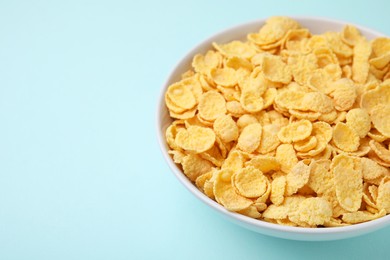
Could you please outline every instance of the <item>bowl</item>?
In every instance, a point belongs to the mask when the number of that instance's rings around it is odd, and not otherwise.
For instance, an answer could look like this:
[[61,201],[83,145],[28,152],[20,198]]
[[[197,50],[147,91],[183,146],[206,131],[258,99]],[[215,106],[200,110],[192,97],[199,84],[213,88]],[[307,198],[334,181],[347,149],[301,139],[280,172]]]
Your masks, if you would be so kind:
[[[181,75],[190,68],[193,56],[198,53],[204,53],[211,48],[213,42],[223,43],[235,40],[244,40],[247,34],[251,32],[256,32],[264,24],[266,19],[261,19],[246,23],[227,29],[212,36],[200,43],[191,50],[179,61],[170,74],[162,87],[158,102],[156,114],[157,137],[163,156],[176,178],[196,197],[212,209],[220,213],[221,215],[234,223],[253,231],[266,235],[287,239],[309,241],[320,241],[344,239],[369,233],[384,227],[390,225],[390,215],[374,220],[368,222],[341,227],[321,228],[309,228],[284,226],[250,218],[240,214],[228,211],[222,206],[202,193],[184,174],[178,166],[173,161],[171,157],[168,153],[168,146],[165,140],[165,130],[172,121],[169,115],[164,99],[164,94],[169,85],[179,80]],[[356,26],[367,39],[372,39],[378,37],[385,37],[385,35],[370,29],[351,23],[324,18],[301,16],[299,17],[290,17],[297,21],[304,27],[308,28],[313,34],[323,33],[327,31],[341,31],[344,25],[349,24]]]

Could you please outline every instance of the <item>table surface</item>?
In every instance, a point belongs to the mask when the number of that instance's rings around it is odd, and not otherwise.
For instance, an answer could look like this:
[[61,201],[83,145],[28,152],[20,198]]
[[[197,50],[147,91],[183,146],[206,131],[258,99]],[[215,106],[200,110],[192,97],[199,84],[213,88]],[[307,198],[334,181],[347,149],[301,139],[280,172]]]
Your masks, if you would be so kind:
[[223,29],[241,23],[274,15],[304,15],[330,17],[356,23],[390,35],[390,2],[385,0],[357,1],[344,0],[332,1],[287,0],[264,1],[92,1],[79,0],[73,1],[0,1],[0,259],[256,259],[383,259],[387,256],[390,227],[358,238],[329,242],[298,242],[264,236],[244,229],[229,222],[191,195],[175,178],[164,161],[157,145],[154,121],[157,99],[162,84],[177,61],[198,42]]

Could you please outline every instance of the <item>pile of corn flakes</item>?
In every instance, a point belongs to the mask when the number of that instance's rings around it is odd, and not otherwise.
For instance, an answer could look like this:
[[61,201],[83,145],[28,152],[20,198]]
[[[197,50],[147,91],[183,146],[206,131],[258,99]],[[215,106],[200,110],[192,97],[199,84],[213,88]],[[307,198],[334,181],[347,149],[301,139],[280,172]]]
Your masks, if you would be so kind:
[[270,17],[257,33],[248,34],[246,41],[234,41],[227,43],[213,43],[213,49],[193,57],[192,68],[182,75],[182,80],[169,86],[165,94],[165,101],[173,121],[166,131],[166,139],[174,162],[181,166],[184,173],[203,193],[229,210],[257,219],[283,225],[305,227],[337,227],[369,221],[390,214],[390,38],[379,38],[369,41],[353,26],[348,25],[340,32],[329,32],[319,35],[313,35],[296,21],[287,17]]

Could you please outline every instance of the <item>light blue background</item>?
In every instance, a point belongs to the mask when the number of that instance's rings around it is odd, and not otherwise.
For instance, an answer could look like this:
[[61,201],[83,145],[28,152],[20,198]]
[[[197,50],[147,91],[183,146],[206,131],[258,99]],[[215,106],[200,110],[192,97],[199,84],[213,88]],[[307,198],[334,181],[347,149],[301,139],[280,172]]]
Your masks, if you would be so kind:
[[11,1],[1,0],[0,5],[0,259],[224,259],[384,259],[389,251],[390,227],[362,237],[334,242],[297,242],[268,237],[246,230],[228,222],[193,196],[177,181],[164,162],[157,145],[154,121],[157,98],[162,84],[177,61],[193,46],[207,37],[225,28],[244,22],[273,15],[305,15],[330,17],[357,23],[390,35],[389,2],[385,0],[291,1],[280,0],[260,1],[60,1]]

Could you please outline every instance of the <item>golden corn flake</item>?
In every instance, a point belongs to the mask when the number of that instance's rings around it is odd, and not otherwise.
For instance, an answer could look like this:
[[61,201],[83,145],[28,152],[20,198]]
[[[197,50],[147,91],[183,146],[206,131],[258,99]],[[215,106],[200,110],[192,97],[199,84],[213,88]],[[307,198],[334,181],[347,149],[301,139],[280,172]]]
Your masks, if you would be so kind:
[[271,204],[271,205],[267,207],[267,209],[263,212],[263,216],[264,218],[273,219],[277,219],[279,220],[286,219],[288,215],[289,209],[290,208],[284,205],[279,205]]
[[235,188],[237,189],[238,193],[245,197],[250,198],[258,198],[266,192],[268,184],[268,180],[261,171],[253,167],[245,167],[240,171],[234,174],[232,180]]
[[195,115],[197,111],[196,107],[195,109],[194,107],[193,109],[185,111],[186,112],[180,113],[176,113],[171,110],[169,113],[169,114],[172,118],[179,119],[184,119],[182,120],[193,118]]
[[236,212],[238,213],[255,219],[259,219],[261,217],[261,213],[260,213],[255,205],[252,205],[247,208]]
[[277,96],[275,98],[275,104],[281,108],[284,109],[295,109],[300,110],[303,108],[302,103],[303,99],[305,96],[305,92],[302,91],[286,90],[285,91],[279,92]]
[[390,213],[390,38],[382,37],[368,41],[355,26],[346,25],[341,32],[329,32],[313,35],[291,18],[276,16],[268,19],[258,32],[247,34],[247,41],[236,40],[223,43],[212,43],[213,47],[193,57],[191,67],[184,69],[180,79],[167,87],[164,98],[168,113],[172,120],[164,132],[169,154],[184,174],[203,193],[229,210],[262,221],[295,227],[341,227],[373,220]]
[[315,192],[320,195],[324,194],[331,191],[332,190],[334,185],[333,180],[333,175],[330,171],[330,161],[328,160],[318,160],[316,161],[312,161],[309,179],[307,185]]
[[298,211],[299,211],[299,220],[306,223],[311,226],[319,225],[323,225],[325,222],[329,221],[332,215],[332,207],[330,203],[326,199],[319,197],[314,197],[306,199],[300,203]]
[[177,164],[181,164],[183,162],[183,158],[187,155],[179,150],[170,150],[169,149],[168,154],[172,155],[173,159],[173,161]]
[[[291,18],[283,17],[272,17],[266,21],[266,24],[262,27],[258,33],[250,34],[248,35],[248,39],[253,42],[261,46],[269,47],[270,45],[275,44],[272,46],[277,46],[281,44],[280,40],[286,35],[289,30],[296,29],[300,27],[298,23]],[[276,42],[280,42],[280,43],[275,45]]]
[[230,169],[234,171],[234,172],[238,171],[243,168],[244,164],[244,158],[242,154],[237,150],[232,150],[224,161],[221,167],[221,169]]
[[224,206],[227,210],[232,211],[239,211],[247,208],[253,204],[253,201],[244,197],[237,193],[232,185],[231,179],[233,172],[229,170],[222,170],[218,173],[214,183],[214,191],[215,199]]
[[186,109],[190,109],[194,107],[196,104],[196,100],[194,95],[187,85],[182,82],[178,82],[180,83],[175,83],[168,87],[167,94],[167,96],[171,102],[175,105],[180,108]]
[[341,40],[341,36],[339,33],[333,32],[326,32],[324,35],[329,45],[332,49],[334,53],[338,56],[339,60],[341,58],[347,58],[352,56],[353,54],[353,52],[351,48]]
[[332,138],[332,134],[333,132],[332,128],[328,123],[319,121],[320,122],[317,122],[313,123],[312,135],[316,137],[317,141],[317,145],[311,150],[307,152],[298,152],[297,155],[302,158],[310,158],[318,155],[326,149],[329,142]]
[[366,109],[368,113],[372,115],[372,110],[377,106],[381,104],[386,105],[390,104],[390,84],[386,84],[382,83],[382,84],[378,86],[378,87],[368,91],[362,95],[362,97],[360,106],[365,109]]
[[237,71],[237,70],[244,69],[250,72],[251,71],[253,70],[253,65],[246,59],[234,56],[235,57],[231,57],[226,60],[225,65],[226,67],[231,68]]
[[282,143],[288,143],[300,141],[305,139],[311,135],[312,129],[312,125],[310,121],[308,120],[301,120],[292,123],[286,126],[282,127],[278,133],[278,137]]
[[334,110],[328,113],[321,114],[318,118],[318,120],[323,121],[330,124],[335,123],[336,119],[338,118],[338,114],[336,110]]
[[363,177],[365,180],[372,180],[385,175],[390,171],[384,167],[380,165],[374,161],[368,158],[361,158],[362,169]]
[[346,125],[350,127],[352,129],[358,134],[360,138],[364,138],[367,135],[371,128],[371,120],[369,115],[367,111],[363,109],[359,108],[355,108],[348,111],[346,115]]
[[264,194],[259,197],[255,200],[255,204],[264,203],[265,203],[270,200],[269,199],[269,198],[271,190],[271,186],[268,180],[267,187],[267,188]]
[[383,145],[373,140],[372,139],[369,143],[370,146],[373,151],[379,158],[385,162],[390,163],[390,150],[386,149]]
[[214,189],[214,179],[212,182],[211,180],[213,177],[209,180],[206,180],[203,187],[203,192],[204,190],[205,195],[214,200],[215,200]]
[[287,84],[291,81],[292,77],[290,69],[287,65],[288,64],[284,63],[281,57],[273,55],[265,55],[263,58],[262,66],[263,72],[265,77],[271,81],[276,82]]
[[342,150],[348,152],[353,152],[357,150],[360,144],[360,139],[357,133],[346,124],[344,123],[337,123],[335,127],[333,133],[333,141],[336,146]]
[[259,170],[264,173],[268,173],[272,171],[276,171],[280,170],[281,165],[275,157],[266,156],[262,155],[260,155],[253,157],[250,161],[246,162],[245,166],[251,166]]
[[374,126],[382,135],[386,137],[390,137],[390,116],[389,118],[390,112],[390,104],[384,105],[381,104],[376,106],[371,110],[371,119]]
[[301,109],[301,110],[308,111],[318,112],[322,114],[329,113],[333,111],[334,107],[332,99],[330,98],[326,95],[320,92],[310,92],[305,94],[302,100]]
[[195,181],[195,185],[201,190],[205,189],[204,188],[204,186],[206,182],[207,181],[211,179],[213,175],[213,170],[210,171],[201,175],[197,177]]
[[308,152],[316,147],[318,142],[317,138],[314,136],[313,136],[308,137],[308,138],[294,143],[294,149],[299,152]]
[[261,111],[264,107],[264,100],[261,92],[257,91],[257,89],[245,89],[241,95],[240,102],[242,106],[246,111],[251,112],[256,112]]
[[295,196],[287,197],[286,197],[282,205],[284,205],[288,207],[288,219],[293,222],[297,224],[299,226],[305,227],[309,227],[309,225],[308,224],[301,221],[300,220],[300,215],[299,208],[301,203],[306,199],[304,196],[294,195]]
[[345,111],[351,109],[357,97],[356,87],[355,87],[353,82],[347,78],[343,78],[339,80],[335,82],[334,81],[332,88],[335,90],[329,95],[333,98],[334,102],[334,107],[339,111]]
[[279,146],[280,142],[280,141],[277,135],[280,128],[279,126],[273,124],[269,124],[264,126],[263,127],[260,145],[257,150],[260,154],[265,154],[269,153],[273,151]]
[[389,179],[382,181],[378,188],[378,196],[376,202],[377,200],[377,205],[379,209],[384,209],[388,215],[389,212],[390,214],[390,183]]
[[388,54],[390,51],[390,40],[389,38],[379,37],[372,41],[372,47],[373,53],[376,57]]
[[215,68],[217,69],[212,69],[210,73],[211,77],[217,85],[225,86],[226,87],[230,87],[234,86],[237,82],[237,79],[236,70],[235,70],[231,68]]
[[370,185],[369,187],[368,185],[368,190],[373,200],[376,201],[378,196],[378,187],[374,185]]
[[277,94],[277,90],[274,88],[268,88],[263,95],[263,109],[267,109],[268,108],[272,105],[273,105],[275,98]]
[[361,39],[362,41],[362,37],[358,29],[354,26],[350,25],[346,25],[341,33],[341,39],[342,41],[350,46],[355,46]]
[[277,161],[279,162],[281,166],[281,170],[286,173],[289,173],[292,168],[298,163],[298,159],[296,155],[296,153],[292,145],[290,144],[282,144],[277,148],[275,156]]
[[241,105],[242,104],[238,101],[234,100],[232,101],[228,101],[226,104],[226,108],[228,113],[232,115],[234,117],[239,117],[244,114],[246,113],[246,112]]
[[204,74],[208,75],[212,69],[219,67],[221,65],[222,59],[221,55],[217,52],[213,51],[208,51],[205,55],[199,54],[195,55],[192,62],[192,66],[194,67],[195,71]]
[[260,144],[261,137],[262,131],[262,127],[259,123],[255,123],[247,126],[243,129],[238,139],[237,146],[237,147],[243,151],[251,153],[252,152],[256,150]]
[[382,69],[386,67],[390,62],[390,40],[387,38],[380,37],[372,41],[372,48],[373,54],[370,60],[370,64],[374,66],[374,67],[378,69]]
[[354,224],[361,223],[376,219],[382,217],[386,215],[386,211],[385,210],[381,210],[381,211],[375,214],[371,213],[367,211],[360,211],[349,213],[344,213],[342,217],[342,220],[346,223],[350,224]]
[[231,116],[227,115],[222,115],[215,120],[213,125],[215,133],[220,137],[222,141],[227,143],[233,141],[237,140],[239,133],[238,128],[235,121],[233,120]]
[[334,154],[334,150],[332,146],[330,145],[326,145],[325,149],[321,152],[312,157],[312,159],[317,160],[327,160],[331,158]]
[[207,160],[211,162],[213,164],[218,167],[221,167],[222,163],[224,159],[218,146],[216,145],[214,145],[208,150],[204,152],[199,154],[202,158]]
[[176,144],[175,140],[177,133],[179,129],[183,129],[182,127],[178,128],[177,125],[172,124],[166,129],[166,133],[165,135],[167,143],[170,148],[175,150],[179,150],[181,148]]
[[318,69],[317,58],[315,54],[311,53],[307,54],[301,54],[298,56],[289,56],[287,64],[291,67],[292,75],[293,73],[293,78],[298,84],[303,85],[307,82],[312,72]]
[[232,42],[225,44],[221,44],[213,43],[213,47],[217,50],[223,55],[227,57],[240,57],[246,59],[248,59],[255,55],[256,53],[255,49],[248,44],[240,41],[232,41]]
[[165,101],[167,108],[168,106],[169,111],[177,114],[181,114],[185,112],[187,109],[179,107],[179,106],[172,102],[172,101],[168,95],[168,93],[166,93],[165,96]]
[[286,192],[285,192],[287,196],[292,196],[290,195],[294,194],[308,182],[310,175],[310,169],[311,167],[307,165],[302,161],[301,161],[296,164],[286,176]]
[[215,141],[215,132],[210,129],[205,127],[195,126],[191,126],[187,129],[183,129],[179,130],[177,134],[175,139],[175,143],[181,148],[187,151],[195,153],[201,153],[208,150],[214,145]]
[[359,161],[358,164],[354,158],[343,155],[338,155],[338,160],[334,161],[335,165],[333,166],[333,170],[335,186],[337,199],[341,207],[348,211],[353,212],[357,211],[360,207],[362,199],[363,189],[363,182],[362,169]]
[[271,184],[271,193],[270,198],[271,202],[275,205],[279,205],[283,203],[284,199],[285,190],[286,186],[286,177],[282,175],[280,176],[279,176],[274,179],[273,180]]
[[322,114],[318,112],[304,111],[292,109],[289,109],[288,111],[290,114],[298,119],[306,119],[313,122],[314,121],[316,121],[321,115]]
[[332,84],[330,84],[332,79],[331,78],[329,74],[323,69],[317,69],[308,77],[307,82],[307,86],[312,90],[321,92],[325,94],[327,94],[331,93],[334,89]]
[[360,40],[355,44],[354,49],[354,55],[352,67],[352,77],[355,82],[360,83],[365,83],[367,79],[370,68],[370,65],[368,61],[372,51],[371,45],[368,41],[362,40]]
[[204,174],[210,171],[211,170],[213,165],[208,161],[203,159],[199,156],[194,154],[189,154],[182,159],[183,172],[191,181],[195,181],[199,176]]
[[215,91],[209,91],[205,93],[204,93],[201,98],[199,102],[198,108],[199,112],[199,116],[205,120],[212,121],[214,121],[218,116],[226,114],[226,102],[223,96],[219,93]]
[[388,139],[387,137],[382,135],[379,131],[374,128],[375,129],[371,129],[371,131],[367,134],[371,139],[376,141],[377,142],[381,143]]
[[244,115],[242,115],[237,121],[237,125],[241,131],[247,126],[251,124],[259,123],[257,119],[254,115],[246,114]]

